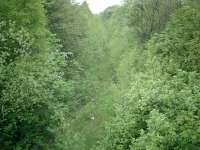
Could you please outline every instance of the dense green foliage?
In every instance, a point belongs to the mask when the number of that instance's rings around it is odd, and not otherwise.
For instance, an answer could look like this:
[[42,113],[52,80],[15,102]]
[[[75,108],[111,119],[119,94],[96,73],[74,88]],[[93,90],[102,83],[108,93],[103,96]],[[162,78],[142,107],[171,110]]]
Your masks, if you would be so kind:
[[1,0],[0,5],[0,149],[7,150],[139,150],[200,150],[200,77],[200,4],[198,0],[125,0],[123,5],[109,7],[101,14],[93,15],[90,11],[86,2],[80,5],[70,0]]
[[196,6],[191,3],[178,10],[177,12],[171,19],[166,28],[160,34],[155,34],[149,42],[147,42],[145,50],[146,56],[145,66],[143,67],[147,70],[140,72],[135,72],[134,79],[131,84],[131,88],[117,105],[116,116],[113,122],[108,126],[107,135],[96,149],[101,150],[157,150],[186,149],[184,150],[199,149],[200,144],[199,141],[199,72],[199,55],[198,53],[200,40],[199,37],[200,30],[199,25],[199,6]]
[[133,31],[138,39],[139,39],[143,42],[149,39],[153,33],[162,31],[165,27],[165,26],[169,19],[171,14],[173,14],[176,9],[182,6],[182,0],[134,0],[134,2],[131,0],[127,0],[126,5],[127,10],[129,19],[128,22],[131,28],[133,28]]
[[200,38],[199,40],[200,30],[199,32],[200,21],[198,20],[200,13],[198,10],[199,6],[195,7],[191,7],[187,6],[177,12],[176,16],[175,16],[167,27],[164,32],[153,37],[153,38],[150,43],[151,50],[154,51],[154,55],[156,55],[159,61],[162,65],[163,70],[164,70],[171,73],[172,74],[178,70],[176,69],[179,69],[190,72],[193,71],[199,72],[199,60],[200,56],[199,52],[200,42],[199,44]]
[[39,0],[37,1],[32,1],[26,2],[14,1],[0,2],[0,6],[2,7],[0,14],[2,19],[0,29],[0,47],[1,53],[0,60],[0,70],[1,74],[0,81],[1,88],[0,89],[0,103],[1,107],[0,120],[0,130],[1,134],[0,141],[0,147],[4,149],[54,149],[57,139],[56,135],[59,130],[57,127],[61,125],[62,114],[64,114],[67,109],[66,103],[69,99],[70,84],[62,78],[62,68],[65,63],[64,58],[59,52],[59,45],[55,43],[57,40],[50,34],[46,28],[45,10],[43,8],[43,2]]

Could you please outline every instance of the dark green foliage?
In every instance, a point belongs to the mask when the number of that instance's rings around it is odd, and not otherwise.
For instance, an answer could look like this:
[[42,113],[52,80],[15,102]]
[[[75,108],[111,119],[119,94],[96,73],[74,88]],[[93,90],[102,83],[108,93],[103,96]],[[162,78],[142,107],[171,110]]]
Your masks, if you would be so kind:
[[141,149],[158,150],[184,149],[186,150],[199,148],[199,117],[199,86],[198,88],[199,80],[199,74],[195,73],[179,72],[177,76],[175,76],[171,79],[168,78],[159,80],[151,79],[147,76],[136,77],[137,81],[132,86],[132,88],[123,101],[118,107],[117,116],[115,120],[108,130],[108,135],[105,139],[105,143],[101,144],[99,149],[104,150],[117,150],[115,149],[124,150],[137,150]]
[[176,9],[182,6],[182,0],[127,0],[126,3],[127,7],[126,5],[129,26],[132,28],[135,35],[141,42],[146,42],[144,41],[149,40],[152,34],[159,32],[163,30],[171,15],[172,14],[173,14]]
[[160,34],[156,35],[151,41],[150,44],[151,50],[155,53],[152,55],[156,56],[162,65],[163,70],[164,70],[172,74],[174,74],[178,68],[187,71],[194,71],[199,72],[200,68],[200,64],[199,60],[200,56],[199,50],[200,44],[200,29],[199,31],[200,23],[200,15],[199,6],[187,6],[177,12],[177,14],[169,24],[165,30],[165,31]]
[[0,141],[0,149],[5,150],[85,150],[93,149],[98,150],[200,150],[200,110],[200,77],[200,55],[199,51],[200,45],[200,11],[199,2],[195,0],[126,0],[123,6],[112,6],[99,15],[92,15],[85,1],[81,6],[70,0],[0,0],[0,7]]
[[[62,51],[67,53],[68,52],[73,53],[73,57],[78,55],[79,54],[78,50],[80,50],[80,43],[82,39],[86,36],[86,32],[87,26],[86,21],[87,21],[85,17],[86,17],[87,13],[89,13],[86,3],[80,6],[76,5],[77,4],[72,5],[70,1],[71,0],[57,0],[55,1],[54,1],[48,5],[47,6],[47,12],[49,20],[49,26],[51,31],[56,34],[57,38],[59,39],[62,46]],[[82,10],[85,9],[84,11]]]
[[[31,50],[32,43],[26,41],[31,39],[25,31],[18,31],[13,34],[12,30],[16,31],[13,24],[9,30],[11,33],[7,32],[6,35],[9,34],[9,36],[3,36],[4,45],[1,47],[1,51],[7,50],[7,55],[2,55],[1,60],[7,60],[3,62],[1,66],[1,95],[0,99],[1,113],[1,120],[0,124],[1,130],[0,145],[6,149],[49,149],[48,146],[54,145],[55,137],[54,128],[57,128],[59,124],[59,117],[55,116],[55,112],[59,107],[59,105],[66,103],[68,96],[67,90],[68,86],[62,79],[62,75],[59,68],[63,59],[55,52],[46,53],[41,53],[33,58],[29,55],[29,50]],[[15,49],[9,53],[13,45],[9,43],[17,44]],[[24,36],[26,39],[22,40]],[[6,46],[6,41],[8,42]]]
[[[200,46],[199,35],[200,28],[199,27],[199,6],[193,3],[189,3],[182,8],[174,15],[164,31],[159,34],[154,35],[152,39],[148,43],[145,51],[142,52],[146,54],[145,67],[146,71],[143,70],[142,73],[134,69],[139,66],[136,62],[132,70],[136,73],[132,75],[131,90],[125,94],[121,101],[116,105],[116,116],[113,122],[108,125],[107,130],[107,136],[102,140],[98,146],[92,149],[103,150],[181,150],[189,150],[193,149],[196,150],[200,148],[199,135],[199,111],[200,107],[199,102],[199,96],[200,92],[199,85],[199,56],[198,51]],[[141,60],[143,55],[138,55]],[[140,20],[145,18],[140,16]],[[136,60],[137,58],[131,57]]]
[[31,53],[31,49],[30,49],[33,43],[33,38],[31,38],[31,36],[27,31],[22,28],[16,28],[16,23],[10,22],[12,21],[7,22],[3,21],[0,25],[0,31],[1,38],[0,49],[1,65],[7,65],[15,61],[20,57],[27,55]]
[[[65,106],[70,97],[70,83],[63,80],[63,71],[60,69],[65,65],[64,57],[59,52],[59,46],[53,36],[49,33],[45,27],[45,16],[42,1],[31,1],[22,3],[21,1],[16,2],[14,1],[8,1],[6,2],[0,2],[6,9],[0,12],[0,16],[2,16],[3,20],[0,25],[0,74],[1,72],[0,81],[0,106],[1,110],[0,115],[0,147],[4,149],[18,149],[16,150],[24,149],[55,149],[57,144],[57,139],[58,137],[56,131],[59,132],[61,124],[62,115],[67,112],[67,107]],[[31,15],[26,13],[26,5],[30,12],[31,10]],[[22,8],[21,4],[24,4]],[[18,10],[18,7],[22,9]]]
[[92,93],[88,88],[89,84],[86,80],[84,75],[85,73],[84,67],[84,63],[80,61],[80,58],[83,53],[86,53],[82,51],[89,46],[85,42],[88,37],[88,26],[89,16],[92,16],[90,11],[86,2],[81,5],[72,4],[70,0],[57,0],[55,1],[51,1],[46,5],[47,9],[48,22],[48,26],[52,33],[59,39],[59,43],[62,45],[61,49],[62,53],[65,57],[65,66],[63,67],[64,75],[64,79],[72,81],[75,93],[72,93],[71,101],[69,103],[71,112],[76,112],[76,109],[84,105],[89,101],[90,97],[90,93]]
[[44,1],[42,0],[33,0],[27,1],[21,0],[3,1],[1,0],[0,3],[0,17],[2,21],[7,21],[5,22],[11,21],[13,22],[14,21],[19,29],[22,27],[28,31],[31,35],[34,41],[32,46],[33,48],[33,52],[37,52],[36,53],[42,49],[45,49],[45,47],[43,46],[47,45],[43,43],[47,42],[45,40],[46,33],[47,31],[45,27],[46,23],[46,20],[44,6],[43,7]]

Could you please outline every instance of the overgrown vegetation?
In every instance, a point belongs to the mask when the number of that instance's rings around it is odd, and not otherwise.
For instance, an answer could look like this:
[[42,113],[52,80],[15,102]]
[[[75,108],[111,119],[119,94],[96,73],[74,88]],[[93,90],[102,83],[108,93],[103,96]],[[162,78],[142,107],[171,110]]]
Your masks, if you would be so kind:
[[96,15],[91,13],[86,2],[80,5],[68,0],[14,0],[10,1],[0,0],[0,149],[5,150],[137,150],[200,150],[200,85],[200,51],[200,4],[198,0],[125,0],[123,5],[107,8],[103,13]]

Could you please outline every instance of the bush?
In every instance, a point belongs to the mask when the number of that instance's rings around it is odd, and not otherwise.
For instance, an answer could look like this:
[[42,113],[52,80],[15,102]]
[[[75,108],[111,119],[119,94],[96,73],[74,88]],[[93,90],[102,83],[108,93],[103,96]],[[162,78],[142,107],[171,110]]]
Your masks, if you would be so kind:
[[[18,30],[15,24],[11,22],[7,23],[2,22],[1,26],[0,35],[0,44],[1,42],[0,49],[1,57],[0,68],[1,73],[0,80],[0,105],[1,109],[0,118],[0,147],[7,149],[46,149],[55,148],[56,143],[57,133],[60,129],[63,116],[68,110],[66,104],[70,98],[70,94],[72,89],[70,82],[67,82],[62,79],[62,73],[61,69],[64,62],[64,57],[62,57],[56,49],[56,46],[46,45],[48,49],[33,56],[31,52],[33,50],[32,43],[33,39],[25,29]],[[47,37],[47,41],[55,42],[55,40],[51,37]]]
[[199,102],[200,90],[199,85],[200,79],[198,73],[189,73],[181,71],[171,79],[168,78],[160,80],[151,79],[148,77],[138,77],[136,82],[132,86],[132,88],[121,104],[119,104],[115,120],[108,128],[108,133],[102,144],[100,144],[100,150],[139,150],[144,149],[152,150],[161,149],[165,150],[176,149],[198,149],[200,144],[198,139],[200,138],[199,129],[199,112],[200,107]]
[[189,6],[185,6],[183,9],[179,10],[167,27],[164,32],[153,37],[153,38],[149,44],[151,51],[153,51],[153,56],[156,56],[156,59],[160,62],[163,69],[163,71],[165,71],[171,74],[175,74],[177,69],[181,69],[187,71],[195,71],[199,72],[200,68],[200,55],[199,51],[200,43],[200,32],[199,28],[200,24],[200,14],[199,7]]

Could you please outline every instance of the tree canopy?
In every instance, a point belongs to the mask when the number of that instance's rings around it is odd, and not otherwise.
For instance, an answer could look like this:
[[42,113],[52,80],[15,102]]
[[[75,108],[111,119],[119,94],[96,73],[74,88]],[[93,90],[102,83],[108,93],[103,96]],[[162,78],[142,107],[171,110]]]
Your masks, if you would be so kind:
[[110,7],[100,14],[92,14],[87,3],[78,4],[74,1],[68,0],[1,0],[0,5],[0,149],[5,150],[200,150],[200,101],[200,71],[200,4],[198,0],[124,0],[123,5]]

